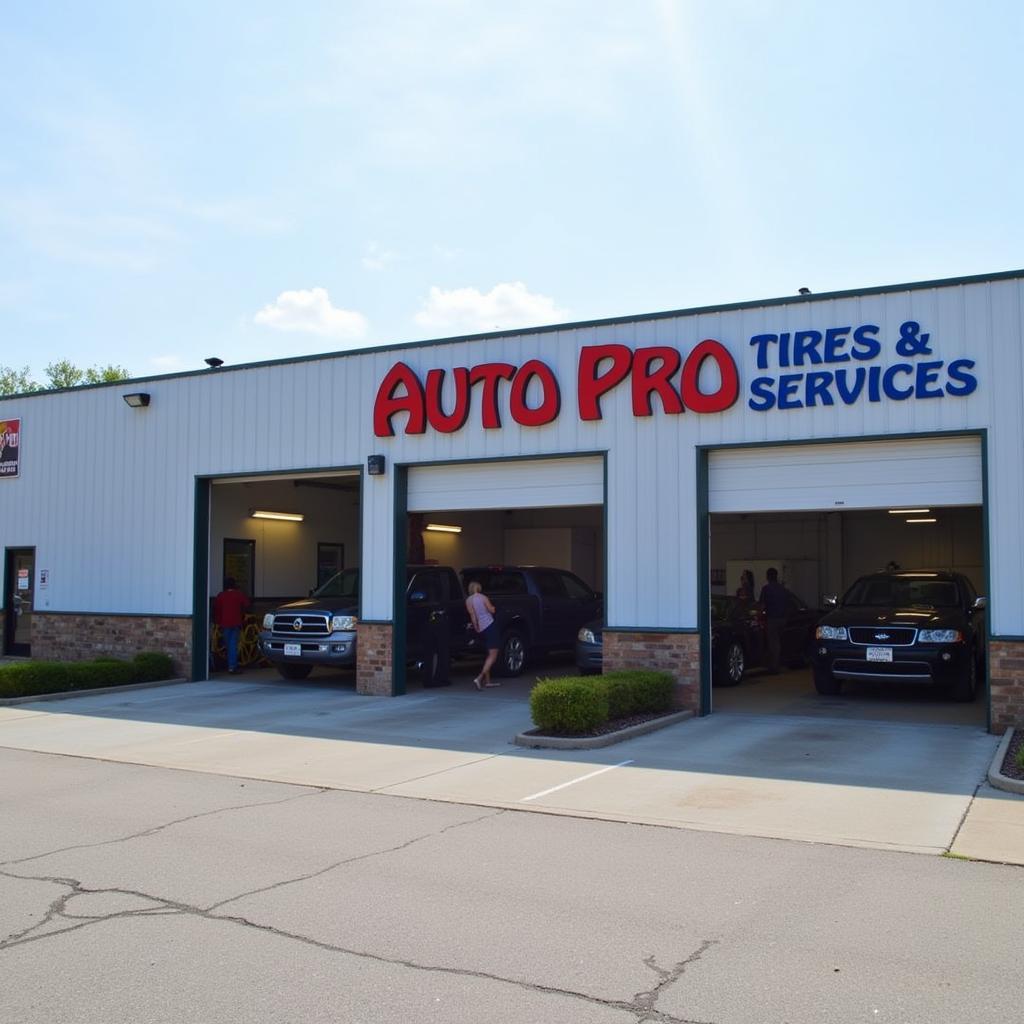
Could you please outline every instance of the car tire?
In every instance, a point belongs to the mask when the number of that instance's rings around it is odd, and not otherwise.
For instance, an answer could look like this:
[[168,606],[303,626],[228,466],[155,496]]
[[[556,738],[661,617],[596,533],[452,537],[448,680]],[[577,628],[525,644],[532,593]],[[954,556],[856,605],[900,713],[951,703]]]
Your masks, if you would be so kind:
[[728,644],[718,670],[713,679],[717,685],[726,687],[737,686],[741,681],[746,669],[745,653],[741,644],[736,641],[732,641]]
[[280,675],[286,679],[293,680],[302,680],[308,677],[312,670],[312,666],[299,664],[291,665],[279,664],[277,667]]
[[831,672],[815,669],[813,675],[815,688],[818,694],[823,695],[833,696],[841,694],[843,686],[843,682],[834,678]]
[[503,636],[495,669],[497,674],[507,677],[517,677],[524,671],[527,660],[527,646],[524,635],[519,631],[512,628]]
[[974,701],[978,687],[978,665],[976,655],[972,652],[967,673],[956,680],[950,687],[949,693],[953,701],[959,703],[970,703]]

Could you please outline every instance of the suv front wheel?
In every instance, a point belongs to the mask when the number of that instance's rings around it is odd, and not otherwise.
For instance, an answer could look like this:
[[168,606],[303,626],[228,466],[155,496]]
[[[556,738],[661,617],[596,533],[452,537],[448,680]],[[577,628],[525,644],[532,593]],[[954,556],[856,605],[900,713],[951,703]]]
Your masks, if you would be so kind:
[[841,694],[843,684],[841,680],[835,679],[830,671],[814,668],[813,675],[815,688],[818,693],[822,695],[837,695]]

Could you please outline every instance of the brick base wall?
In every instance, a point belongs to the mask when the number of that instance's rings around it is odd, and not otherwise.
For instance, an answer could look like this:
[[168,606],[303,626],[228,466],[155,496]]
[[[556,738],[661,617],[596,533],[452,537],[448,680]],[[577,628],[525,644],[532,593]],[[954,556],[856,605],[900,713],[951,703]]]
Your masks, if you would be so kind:
[[391,696],[393,692],[392,669],[393,627],[389,624],[383,624],[359,622],[357,626],[357,646],[356,687],[358,693],[368,695]]
[[188,617],[103,615],[99,614],[57,614],[34,611],[32,625],[31,650],[33,659],[74,661],[91,659],[103,655],[128,658],[143,652],[162,652],[173,658],[175,676],[191,677],[192,619]]
[[700,707],[700,649],[699,636],[693,633],[639,632],[620,632],[605,628],[603,635],[603,671],[627,669],[652,669],[670,672],[676,680],[674,703],[679,708],[699,713]]
[[1008,727],[1024,730],[1024,642],[1017,641],[991,640],[989,647],[989,664],[991,707],[991,731],[996,734],[1003,734]]

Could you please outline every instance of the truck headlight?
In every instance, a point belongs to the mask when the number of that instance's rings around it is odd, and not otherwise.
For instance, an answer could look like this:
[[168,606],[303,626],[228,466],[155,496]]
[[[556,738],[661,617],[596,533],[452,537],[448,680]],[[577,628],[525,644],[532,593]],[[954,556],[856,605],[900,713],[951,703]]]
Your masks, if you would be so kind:
[[582,643],[593,644],[596,642],[594,634],[592,630],[586,627],[583,627],[578,631],[577,640]]
[[332,616],[331,625],[332,632],[337,631],[348,631],[355,630],[358,621],[356,616],[347,615],[341,616]]
[[822,625],[817,627],[815,636],[819,640],[848,640],[848,632],[846,627]]
[[274,616],[271,612],[264,615],[263,622],[263,629],[268,630],[272,630],[274,622]]
[[918,635],[919,642],[932,643],[954,643],[961,642],[963,638],[962,634],[959,630],[945,629],[939,630],[921,630]]

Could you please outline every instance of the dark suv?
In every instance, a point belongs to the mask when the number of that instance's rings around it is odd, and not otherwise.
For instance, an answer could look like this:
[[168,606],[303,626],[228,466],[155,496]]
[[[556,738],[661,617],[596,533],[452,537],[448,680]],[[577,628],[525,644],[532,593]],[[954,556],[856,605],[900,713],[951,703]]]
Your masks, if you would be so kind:
[[866,680],[876,682],[926,682],[942,687],[955,701],[968,702],[974,699],[984,667],[985,647],[984,597],[979,597],[970,581],[961,574],[945,571],[916,570],[874,573],[857,579],[833,612],[826,615],[816,627],[813,662],[815,687],[820,694],[840,694],[844,680]]

